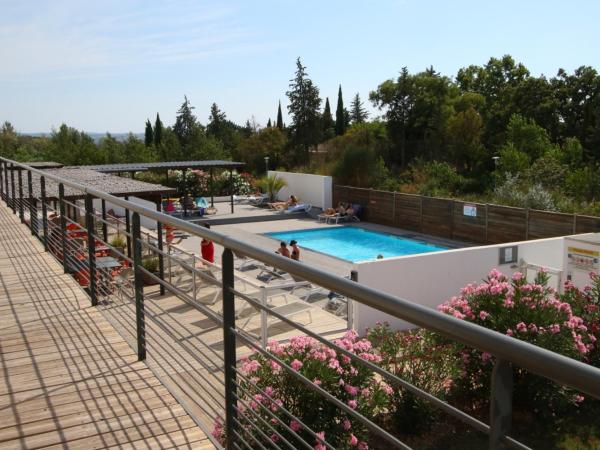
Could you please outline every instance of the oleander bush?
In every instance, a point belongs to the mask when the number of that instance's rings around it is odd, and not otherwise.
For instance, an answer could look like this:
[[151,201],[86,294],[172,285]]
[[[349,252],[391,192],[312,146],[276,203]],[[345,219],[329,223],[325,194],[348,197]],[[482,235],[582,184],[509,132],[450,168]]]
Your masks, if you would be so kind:
[[[353,448],[368,449],[368,433],[366,427],[299,380],[277,362],[256,352],[242,362],[239,394],[240,422],[245,428],[244,434],[250,435],[249,440],[264,440],[266,436],[274,442],[278,442],[283,438],[294,445],[301,446],[299,438],[320,450],[326,449],[324,441],[336,448],[347,449]],[[285,344],[270,342],[267,349],[268,353],[343,402],[350,408],[373,420],[377,420],[387,409],[391,388],[371,371],[362,365],[309,337],[301,336],[292,338],[290,342]],[[336,344],[362,358],[376,363],[380,362],[380,357],[373,351],[371,343],[365,339],[358,339],[356,332],[350,331],[341,339],[335,340]],[[224,441],[222,425],[216,424],[213,435]],[[247,422],[242,415],[252,420],[253,426],[245,426]],[[305,426],[314,431],[316,436],[306,430]],[[286,409],[293,417],[286,414]]]

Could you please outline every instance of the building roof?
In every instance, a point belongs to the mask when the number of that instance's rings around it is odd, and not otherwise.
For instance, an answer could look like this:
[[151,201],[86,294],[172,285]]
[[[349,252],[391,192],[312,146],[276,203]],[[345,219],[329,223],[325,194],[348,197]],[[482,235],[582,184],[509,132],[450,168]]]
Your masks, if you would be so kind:
[[170,169],[192,169],[215,168],[226,168],[230,169],[243,167],[246,163],[233,161],[217,160],[198,160],[194,161],[181,161],[161,162],[139,163],[109,164],[100,165],[80,166],[82,168],[93,170],[104,173],[133,172],[138,172],[151,170]]
[[[142,198],[155,198],[161,195],[165,196],[176,194],[177,190],[172,188],[128,178],[107,174],[81,167],[65,167],[56,169],[45,169],[44,172],[81,184],[87,187],[113,195],[122,197],[131,195]],[[46,177],[46,197],[50,199],[58,199],[58,183]],[[40,176],[34,173],[32,177],[33,191],[35,197],[39,198],[41,195]],[[74,198],[83,197],[83,193],[65,185],[65,197],[70,198]],[[24,180],[24,195],[28,195],[26,180]]]

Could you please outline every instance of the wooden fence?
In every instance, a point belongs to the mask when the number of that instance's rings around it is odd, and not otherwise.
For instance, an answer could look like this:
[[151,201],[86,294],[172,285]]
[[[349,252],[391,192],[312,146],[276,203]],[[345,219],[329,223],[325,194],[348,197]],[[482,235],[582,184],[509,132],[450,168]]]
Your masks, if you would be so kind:
[[393,192],[342,186],[333,186],[333,202],[335,206],[341,201],[360,204],[364,207],[363,216],[364,220],[375,223],[392,226],[435,236],[482,244],[492,244],[535,239],[590,232],[600,232],[600,217],[560,213],[462,201]]

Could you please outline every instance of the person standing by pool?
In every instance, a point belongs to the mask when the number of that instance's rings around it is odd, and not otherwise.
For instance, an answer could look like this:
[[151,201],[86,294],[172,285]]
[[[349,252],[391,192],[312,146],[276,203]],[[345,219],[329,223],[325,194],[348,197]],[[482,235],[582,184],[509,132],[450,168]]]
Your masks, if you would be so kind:
[[295,240],[290,241],[290,243],[292,250],[291,255],[291,259],[298,261],[300,260],[300,251],[298,246],[297,245],[297,241]]
[[[201,251],[202,259],[211,263],[214,263],[214,246],[213,242],[207,239],[203,238],[201,242]],[[208,229],[210,229],[210,223],[204,223],[204,226]]]
[[280,246],[278,250],[276,250],[276,253],[278,253],[282,256],[290,258],[291,256],[289,249],[288,249],[286,244],[284,241],[280,241]]

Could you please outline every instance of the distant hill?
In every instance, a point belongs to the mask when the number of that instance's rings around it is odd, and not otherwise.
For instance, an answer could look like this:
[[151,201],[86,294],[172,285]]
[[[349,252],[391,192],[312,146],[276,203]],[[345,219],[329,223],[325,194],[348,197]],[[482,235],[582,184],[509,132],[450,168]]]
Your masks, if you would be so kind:
[[[106,136],[106,133],[94,132],[84,132],[88,135],[97,143]],[[30,133],[18,133],[23,136],[42,137],[49,137],[52,133],[36,132]],[[130,133],[111,133],[112,138],[113,136],[117,141],[122,141],[126,140]],[[132,133],[133,135],[142,140],[144,139],[144,133]]]

